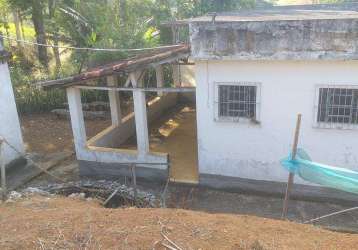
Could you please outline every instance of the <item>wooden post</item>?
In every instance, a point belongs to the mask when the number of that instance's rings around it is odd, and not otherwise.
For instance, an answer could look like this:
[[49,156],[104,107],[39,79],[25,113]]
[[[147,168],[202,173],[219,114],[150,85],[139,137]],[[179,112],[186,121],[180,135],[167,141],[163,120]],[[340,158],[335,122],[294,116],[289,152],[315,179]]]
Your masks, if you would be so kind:
[[1,177],[1,195],[2,201],[5,201],[7,196],[6,178],[6,173],[5,164],[3,160],[1,152],[2,152],[2,148],[3,140],[0,136],[0,159]]
[[137,187],[136,172],[136,166],[137,165],[133,164],[131,166],[132,175],[134,192],[134,199],[136,203],[137,200]]
[[[283,205],[282,218],[286,218],[288,209],[288,206],[290,195],[291,190],[293,185],[294,179],[294,173],[291,173],[290,171],[289,175],[286,190],[284,201]],[[294,140],[292,148],[292,160],[294,160],[296,158],[299,135],[301,123],[301,119],[302,115],[300,114],[298,114],[296,123],[296,127],[295,131]]]

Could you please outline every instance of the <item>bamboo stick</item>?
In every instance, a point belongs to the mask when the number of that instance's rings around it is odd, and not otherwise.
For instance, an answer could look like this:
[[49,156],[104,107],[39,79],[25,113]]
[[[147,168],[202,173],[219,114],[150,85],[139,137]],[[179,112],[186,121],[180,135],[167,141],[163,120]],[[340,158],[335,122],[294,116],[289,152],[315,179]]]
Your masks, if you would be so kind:
[[132,174],[134,189],[134,199],[136,203],[137,197],[137,185],[136,170],[136,164],[132,164],[131,166]]
[[[290,171],[289,175],[286,190],[284,201],[283,205],[282,218],[287,218],[288,206],[291,190],[294,182],[294,173],[291,173]],[[296,158],[298,142],[299,140],[299,135],[301,123],[301,119],[302,115],[300,114],[298,114],[296,123],[296,127],[295,131],[294,140],[292,148],[292,160],[294,160]]]
[[358,210],[358,207],[353,207],[351,208],[342,210],[328,214],[321,216],[317,218],[316,218],[303,222],[305,224],[315,222],[322,219],[330,217],[336,215],[352,211],[357,210]]

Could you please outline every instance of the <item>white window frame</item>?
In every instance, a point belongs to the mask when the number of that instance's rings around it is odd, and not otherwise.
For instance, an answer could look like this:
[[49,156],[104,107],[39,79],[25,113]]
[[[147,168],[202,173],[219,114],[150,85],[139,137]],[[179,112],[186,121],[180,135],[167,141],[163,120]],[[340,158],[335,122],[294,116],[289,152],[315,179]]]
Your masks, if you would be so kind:
[[[229,82],[214,82],[214,120],[217,122],[224,122],[241,123],[245,123],[259,125],[260,123],[261,91],[261,83],[257,82],[235,81],[231,81]],[[249,86],[256,87],[256,115],[255,120],[243,117],[224,117],[219,115],[219,86],[223,86],[221,85],[244,86]]]
[[315,98],[314,109],[313,126],[314,128],[323,129],[332,129],[349,130],[358,129],[358,124],[339,123],[329,122],[320,122],[318,121],[319,101],[319,93],[321,88],[327,88],[334,89],[332,88],[351,89],[358,89],[358,84],[341,84],[343,85],[337,84],[317,84],[315,87]]

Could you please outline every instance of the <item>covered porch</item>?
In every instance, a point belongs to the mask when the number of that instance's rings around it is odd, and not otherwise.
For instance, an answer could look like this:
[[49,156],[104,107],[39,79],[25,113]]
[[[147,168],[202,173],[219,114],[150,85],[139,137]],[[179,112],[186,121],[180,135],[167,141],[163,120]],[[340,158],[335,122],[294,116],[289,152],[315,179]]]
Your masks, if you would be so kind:
[[[177,45],[169,48],[158,50],[129,59],[120,61],[89,70],[81,74],[63,79],[45,82],[40,85],[45,89],[66,88],[77,159],[80,164],[80,175],[102,178],[114,178],[119,175],[131,175],[134,167],[137,176],[153,180],[167,180],[169,175],[171,181],[198,183],[198,175],[197,164],[195,108],[186,107],[182,102],[182,94],[195,95],[195,86],[184,87],[181,80],[181,66],[188,64],[189,47],[185,45]],[[111,115],[111,125],[92,138],[87,139],[81,97],[81,91],[107,91]],[[121,93],[125,93],[133,99],[133,112],[123,117],[121,110]],[[155,87],[145,82],[145,76],[149,71],[155,72]],[[163,140],[159,143],[153,140],[153,131],[162,132]],[[172,71],[168,75],[168,69]]]

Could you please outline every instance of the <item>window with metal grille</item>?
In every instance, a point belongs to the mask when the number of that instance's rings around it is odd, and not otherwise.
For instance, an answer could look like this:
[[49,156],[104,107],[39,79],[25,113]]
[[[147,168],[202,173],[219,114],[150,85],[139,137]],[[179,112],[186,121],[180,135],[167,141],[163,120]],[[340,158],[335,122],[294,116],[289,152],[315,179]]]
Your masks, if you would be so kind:
[[257,86],[243,85],[231,85],[219,84],[218,87],[218,118],[245,118],[253,120],[256,120],[257,98]]
[[332,126],[337,124],[341,127],[349,127],[353,125],[358,125],[358,88],[331,87],[319,88],[318,106],[317,115],[317,121],[318,125],[334,127]]

